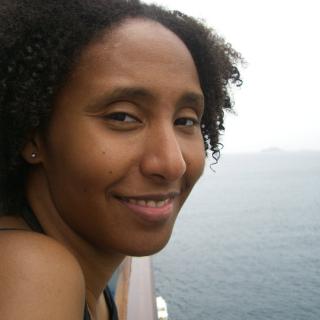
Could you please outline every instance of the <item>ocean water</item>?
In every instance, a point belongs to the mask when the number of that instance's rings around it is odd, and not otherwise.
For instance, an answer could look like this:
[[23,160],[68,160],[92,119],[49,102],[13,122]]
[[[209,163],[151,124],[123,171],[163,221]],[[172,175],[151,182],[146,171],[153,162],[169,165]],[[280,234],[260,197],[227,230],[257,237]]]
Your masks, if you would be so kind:
[[181,212],[171,239],[167,247],[153,258],[157,294],[163,296],[167,303],[170,320],[198,320],[202,319],[223,320],[320,320],[320,152],[267,152],[258,154],[236,155],[226,155],[221,158],[219,164],[214,166],[215,174],[208,168]]

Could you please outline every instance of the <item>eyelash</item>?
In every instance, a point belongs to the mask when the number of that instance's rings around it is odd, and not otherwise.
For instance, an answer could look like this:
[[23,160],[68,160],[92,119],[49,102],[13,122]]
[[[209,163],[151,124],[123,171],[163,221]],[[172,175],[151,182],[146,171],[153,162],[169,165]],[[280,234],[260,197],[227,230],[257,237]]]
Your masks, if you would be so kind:
[[[175,125],[190,127],[193,127],[199,124],[199,121],[193,118],[189,118],[183,117],[181,118],[180,118],[176,120],[175,121]],[[191,121],[192,123],[193,124],[189,125],[178,123],[182,121],[181,120],[186,122]]]
[[[125,112],[114,112],[116,113],[112,113],[105,116],[105,118],[115,121],[129,123],[140,122],[137,118]],[[199,123],[199,121],[198,120],[193,118],[182,117],[175,120],[174,124],[178,126],[190,127],[194,127],[198,125]],[[126,121],[125,121],[126,118],[130,118],[132,120]],[[191,122],[191,124],[186,124],[187,122]]]
[[[116,113],[112,113],[105,116],[105,118],[116,121],[130,123],[134,122],[138,122],[140,121],[133,116],[125,112],[114,112]],[[125,121],[126,116],[127,117],[133,120],[127,121]]]

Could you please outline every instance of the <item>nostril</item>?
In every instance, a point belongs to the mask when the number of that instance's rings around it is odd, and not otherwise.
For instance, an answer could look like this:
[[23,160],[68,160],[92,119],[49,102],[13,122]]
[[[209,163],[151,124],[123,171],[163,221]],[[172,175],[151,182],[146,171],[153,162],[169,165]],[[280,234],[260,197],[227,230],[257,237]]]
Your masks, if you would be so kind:
[[143,174],[159,181],[159,182],[164,181],[174,181],[180,179],[184,174],[187,168],[186,162],[182,159],[169,159],[166,161],[158,158],[153,160],[149,159],[144,159],[141,165],[141,170]]
[[156,173],[152,175],[154,176],[153,177],[158,179],[161,180],[166,180],[166,177],[163,175]]
[[140,167],[143,174],[158,180],[159,182],[164,181],[175,181],[183,176],[189,164],[186,163],[181,147],[177,138],[171,134],[169,130],[162,130],[161,135],[157,135],[157,140],[150,139],[146,145],[143,155],[140,159]]

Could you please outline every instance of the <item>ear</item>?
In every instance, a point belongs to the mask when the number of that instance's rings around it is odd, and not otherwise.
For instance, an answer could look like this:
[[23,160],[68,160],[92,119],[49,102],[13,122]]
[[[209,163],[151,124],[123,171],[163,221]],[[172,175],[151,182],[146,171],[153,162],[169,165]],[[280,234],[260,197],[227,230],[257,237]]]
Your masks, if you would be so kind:
[[28,140],[23,148],[21,152],[21,154],[25,161],[30,164],[38,164],[42,162],[42,149],[43,151],[42,144],[42,139],[40,134],[37,130],[35,132],[31,134]]

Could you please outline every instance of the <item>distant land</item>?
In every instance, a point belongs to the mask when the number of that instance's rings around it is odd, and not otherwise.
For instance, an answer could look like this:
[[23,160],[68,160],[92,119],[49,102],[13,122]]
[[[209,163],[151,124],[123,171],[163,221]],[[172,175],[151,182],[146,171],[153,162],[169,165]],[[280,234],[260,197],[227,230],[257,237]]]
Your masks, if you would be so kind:
[[268,148],[262,149],[261,152],[283,152],[286,151],[282,149],[277,147],[270,147]]

